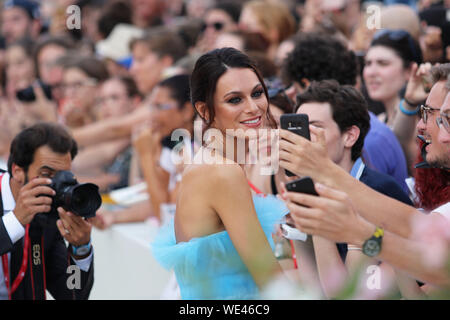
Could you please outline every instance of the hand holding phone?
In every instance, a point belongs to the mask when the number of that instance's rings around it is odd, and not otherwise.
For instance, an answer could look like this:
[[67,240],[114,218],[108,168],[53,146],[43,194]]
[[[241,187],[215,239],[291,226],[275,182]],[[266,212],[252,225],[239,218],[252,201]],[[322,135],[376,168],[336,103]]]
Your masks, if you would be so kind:
[[312,195],[319,196],[314,187],[314,183],[312,179],[309,177],[305,177],[286,183],[286,189],[291,192],[295,192],[304,193]]
[[[297,192],[304,193],[312,195],[319,196],[315,189],[313,180],[309,177],[304,177],[287,183],[285,186],[288,191],[293,192]],[[284,237],[288,239],[306,241],[307,239],[307,235],[299,230],[285,223],[286,224],[281,224],[282,234],[283,232]]]
[[[293,113],[289,114],[285,114],[281,115],[280,120],[280,125],[282,129],[288,130],[305,138],[311,140],[310,136],[309,125],[309,119],[307,114],[296,114]],[[296,175],[286,169],[286,176],[294,176]]]

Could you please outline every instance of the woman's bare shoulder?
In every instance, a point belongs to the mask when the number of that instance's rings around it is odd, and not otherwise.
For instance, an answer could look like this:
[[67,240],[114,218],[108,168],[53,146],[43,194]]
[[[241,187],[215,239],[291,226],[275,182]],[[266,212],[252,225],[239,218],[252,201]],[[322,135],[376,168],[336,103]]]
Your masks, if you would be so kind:
[[184,171],[182,176],[182,180],[205,180],[213,182],[219,180],[226,180],[241,179],[245,178],[245,174],[243,169],[236,163],[228,163],[226,164],[191,164],[186,167]]

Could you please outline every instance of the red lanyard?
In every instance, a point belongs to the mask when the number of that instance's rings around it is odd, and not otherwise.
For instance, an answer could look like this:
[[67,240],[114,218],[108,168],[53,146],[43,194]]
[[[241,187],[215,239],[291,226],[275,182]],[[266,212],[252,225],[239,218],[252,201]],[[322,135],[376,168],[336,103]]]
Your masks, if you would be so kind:
[[[290,242],[292,257],[294,265],[295,270],[296,269],[298,268],[298,264],[297,263],[295,250],[293,240],[289,240]],[[264,196],[266,195],[261,191],[249,181],[248,182],[248,183],[252,190],[255,191],[256,194],[261,194]]]
[[[8,296],[10,301],[11,299],[12,293],[17,289],[24,277],[27,267],[28,258],[28,254],[30,246],[29,229],[29,223],[26,227],[23,254],[22,264],[18,274],[16,278],[13,282],[12,287],[10,287],[9,266],[7,253],[2,256],[2,261],[3,271],[5,279],[5,283],[8,290]],[[1,195],[1,183],[4,175],[0,175],[0,197]]]

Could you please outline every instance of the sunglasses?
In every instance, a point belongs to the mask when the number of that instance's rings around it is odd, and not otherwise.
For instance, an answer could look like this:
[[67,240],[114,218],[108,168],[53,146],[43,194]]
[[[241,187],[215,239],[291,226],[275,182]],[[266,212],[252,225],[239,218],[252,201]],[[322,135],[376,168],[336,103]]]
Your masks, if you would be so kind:
[[212,27],[216,30],[214,31],[219,31],[223,29],[224,25],[224,23],[220,22],[217,22],[213,23],[208,23],[210,24],[204,23],[202,24],[201,31],[203,32],[208,28]]
[[439,128],[442,125],[445,130],[450,134],[450,130],[449,117],[448,115],[440,114],[440,117],[437,117],[436,122]]
[[409,47],[410,50],[415,61],[420,61],[421,57],[417,51],[417,47],[415,42],[414,40],[408,32],[404,30],[396,30],[384,29],[375,33],[373,37],[372,41],[377,40],[382,37],[387,36],[390,40],[398,42],[407,39]]
[[430,107],[430,106],[425,105],[421,105],[419,111],[420,116],[424,123],[425,124],[427,123],[428,115],[428,114],[433,112],[435,111],[439,111],[440,109]]

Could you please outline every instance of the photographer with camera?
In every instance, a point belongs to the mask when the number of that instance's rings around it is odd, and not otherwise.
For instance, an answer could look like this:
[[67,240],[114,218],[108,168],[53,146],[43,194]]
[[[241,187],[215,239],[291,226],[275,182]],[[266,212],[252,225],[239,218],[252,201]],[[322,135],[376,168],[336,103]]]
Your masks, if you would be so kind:
[[[90,241],[91,223],[84,218],[94,216],[101,202],[97,187],[91,184],[79,185],[70,173],[71,163],[77,152],[77,144],[64,128],[57,124],[39,123],[20,132],[12,141],[8,163],[8,172],[0,172],[0,193],[0,253],[2,260],[0,271],[0,299],[46,299],[46,289],[56,299],[87,299],[93,284],[93,250]],[[70,244],[68,249],[64,240]]]

